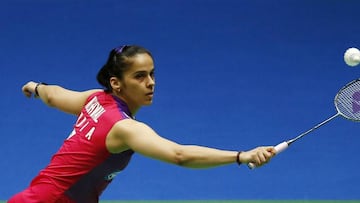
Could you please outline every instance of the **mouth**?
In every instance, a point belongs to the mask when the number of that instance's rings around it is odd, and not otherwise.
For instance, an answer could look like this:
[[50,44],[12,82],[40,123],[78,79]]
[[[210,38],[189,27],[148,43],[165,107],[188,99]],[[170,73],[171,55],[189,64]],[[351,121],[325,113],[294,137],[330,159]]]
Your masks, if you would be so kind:
[[147,96],[153,96],[154,92],[150,92],[145,95]]

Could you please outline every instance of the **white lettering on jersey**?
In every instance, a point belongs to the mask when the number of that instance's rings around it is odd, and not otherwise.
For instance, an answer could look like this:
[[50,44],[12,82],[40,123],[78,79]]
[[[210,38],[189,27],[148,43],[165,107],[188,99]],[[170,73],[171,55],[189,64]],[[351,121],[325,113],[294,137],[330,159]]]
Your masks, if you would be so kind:
[[95,129],[95,127],[92,127],[89,131],[85,136],[88,140],[90,140],[93,133],[94,133]]
[[89,123],[89,121],[87,121],[86,117],[82,114],[84,113],[81,113],[78,118],[77,122],[76,122],[75,126],[78,127],[82,126],[79,131],[81,132]]
[[85,108],[87,112],[90,116],[96,123],[98,122],[98,118],[105,112],[105,110],[101,104],[98,101],[97,97],[96,96],[87,104],[86,104]]
[[80,127],[82,125],[86,122],[86,117],[84,117],[83,113],[81,113],[78,118],[76,123],[76,127]]
[[[88,104],[85,105],[85,109],[86,111],[94,122],[96,123],[98,122],[98,118],[105,112],[105,110],[101,104],[98,101],[97,97],[94,97],[94,98],[90,100]],[[90,122],[82,112],[79,116],[75,125],[75,127],[78,127],[80,132],[81,132],[88,126]],[[96,128],[94,127],[92,127],[85,135],[85,137],[89,140],[90,140]],[[75,135],[76,133],[75,128],[68,137],[67,139],[69,139]]]

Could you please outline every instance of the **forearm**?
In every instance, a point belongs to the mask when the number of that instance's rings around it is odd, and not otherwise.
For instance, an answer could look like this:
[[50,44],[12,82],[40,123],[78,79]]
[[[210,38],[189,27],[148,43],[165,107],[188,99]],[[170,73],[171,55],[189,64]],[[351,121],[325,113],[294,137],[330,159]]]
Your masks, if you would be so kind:
[[219,166],[229,164],[236,163],[238,152],[236,151],[221,150],[217,149],[199,146],[191,145],[182,145],[176,152],[177,159],[176,164],[184,167],[195,168],[206,168]]
[[40,84],[37,89],[38,93],[38,97],[42,100],[42,102],[51,107],[56,107],[54,108],[58,107],[54,104],[57,104],[54,102],[56,98],[55,99],[56,92],[62,87],[55,85],[46,85]]
[[186,167],[193,168],[206,168],[219,166],[227,164],[235,163],[240,164],[245,163],[243,164],[253,163],[258,167],[263,165],[267,163],[276,153],[275,149],[271,146],[267,146],[258,147],[248,151],[237,151],[221,150],[212,148],[190,145],[182,145],[178,151],[176,151],[176,164]]
[[29,97],[32,95],[42,100],[46,105],[50,106],[54,106],[52,102],[52,96],[56,90],[60,88],[59,86],[53,85],[46,85],[42,83],[38,83],[31,81],[30,80],[23,88],[23,92]]

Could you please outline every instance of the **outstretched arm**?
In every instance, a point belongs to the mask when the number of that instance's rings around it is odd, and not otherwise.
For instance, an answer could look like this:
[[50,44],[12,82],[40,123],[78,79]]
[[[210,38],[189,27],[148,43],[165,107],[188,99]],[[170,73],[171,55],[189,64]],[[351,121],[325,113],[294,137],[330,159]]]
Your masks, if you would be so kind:
[[29,98],[33,95],[38,96],[43,102],[49,106],[56,108],[64,112],[76,115],[80,113],[82,108],[85,103],[87,98],[93,93],[97,91],[102,91],[99,89],[90,90],[81,92],[69,90],[57,85],[46,85],[31,81],[23,85],[22,90],[25,96]]
[[259,147],[252,150],[239,153],[236,151],[223,150],[200,146],[194,145],[181,145],[161,137],[158,134],[145,124],[130,119],[126,119],[117,123],[108,136],[106,145],[107,144],[109,151],[116,151],[120,148],[130,148],[137,152],[146,156],[185,167],[196,168],[205,168],[219,166],[227,164],[235,163],[238,158],[241,163],[248,163],[250,162],[255,163],[256,166],[260,166],[268,162],[276,153],[273,147]]

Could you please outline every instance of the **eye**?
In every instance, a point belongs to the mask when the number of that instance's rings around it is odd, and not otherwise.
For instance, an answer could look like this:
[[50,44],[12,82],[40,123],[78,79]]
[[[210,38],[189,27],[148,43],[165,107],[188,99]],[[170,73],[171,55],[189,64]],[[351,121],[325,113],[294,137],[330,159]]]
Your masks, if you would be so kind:
[[155,76],[155,71],[152,71],[150,74],[151,78],[154,78]]
[[135,79],[141,79],[147,76],[146,75],[146,74],[142,72],[139,72],[141,73],[137,73],[135,76]]

